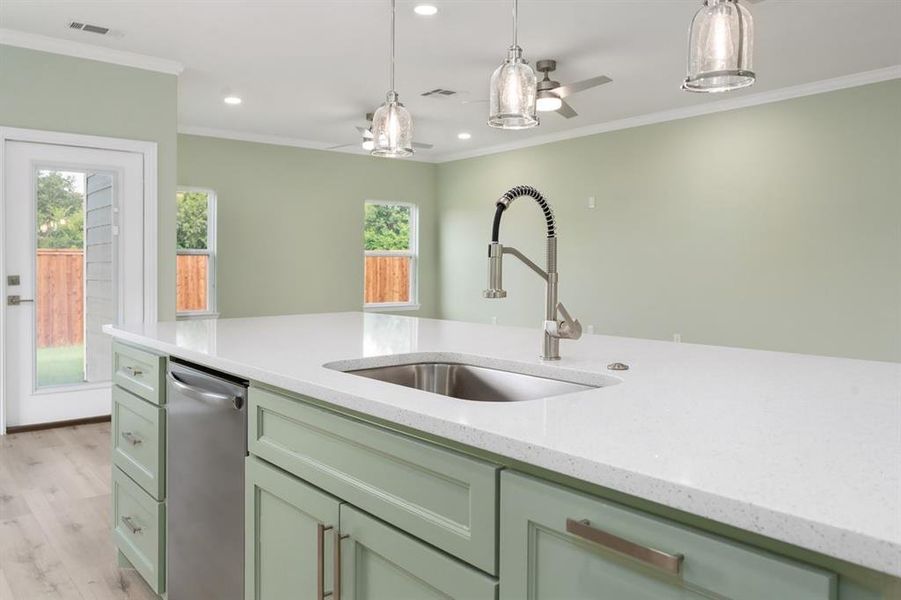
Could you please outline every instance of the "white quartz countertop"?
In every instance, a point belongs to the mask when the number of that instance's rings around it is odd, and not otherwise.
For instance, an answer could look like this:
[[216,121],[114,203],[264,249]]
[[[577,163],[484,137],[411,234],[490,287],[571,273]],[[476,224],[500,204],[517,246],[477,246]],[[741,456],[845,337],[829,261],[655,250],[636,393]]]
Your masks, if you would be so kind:
[[[537,358],[541,337],[539,330],[375,314],[334,313],[237,319],[179,321],[104,328],[115,337],[252,380],[259,381],[700,516],[890,574],[901,577],[901,364],[843,359],[591,335],[561,343],[562,360],[548,365]],[[577,371],[596,377],[615,375],[621,383],[555,398],[512,403],[475,402],[458,400],[324,368],[325,363],[366,359],[382,364],[402,362],[408,353],[427,353],[432,360],[459,354],[482,356],[482,362],[544,375]],[[632,367],[614,374],[605,367],[616,360]]]

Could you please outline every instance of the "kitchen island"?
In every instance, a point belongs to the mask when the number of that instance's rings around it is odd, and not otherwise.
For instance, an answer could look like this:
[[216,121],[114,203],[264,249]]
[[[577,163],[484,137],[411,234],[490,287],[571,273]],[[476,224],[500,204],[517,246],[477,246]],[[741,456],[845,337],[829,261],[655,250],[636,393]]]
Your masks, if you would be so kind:
[[[308,419],[322,432],[333,416],[388,432],[472,458],[475,469],[492,464],[502,483],[488,512],[500,514],[499,552],[492,542],[480,547],[473,537],[458,545],[454,536],[411,528],[399,528],[474,566],[489,577],[500,573],[499,597],[516,597],[504,589],[507,578],[504,515],[527,514],[504,489],[519,490],[526,498],[542,480],[575,495],[575,506],[590,496],[607,501],[614,512],[623,506],[686,528],[662,534],[661,540],[725,556],[729,553],[705,548],[706,538],[679,538],[697,532],[740,543],[744,565],[757,550],[806,566],[827,579],[806,581],[803,569],[798,572],[804,586],[823,585],[824,594],[806,597],[888,598],[900,592],[901,551],[901,365],[895,364],[591,335],[561,345],[562,360],[545,364],[537,358],[541,332],[530,329],[363,313],[336,313],[236,319],[185,321],[105,328],[119,342],[228,373],[251,381],[250,454],[262,459],[248,468],[267,468],[267,461],[308,481],[298,470],[314,464],[291,447],[276,459],[276,445],[263,439],[263,416],[278,411],[285,399],[300,407],[280,423],[285,426]],[[455,399],[342,372],[351,369],[415,362],[466,362],[540,376],[592,383],[601,387],[556,397],[518,402],[476,402]],[[693,581],[692,553],[686,551],[665,575],[687,579],[689,588],[738,598],[744,582],[718,591],[703,572]],[[537,503],[565,505],[567,499],[536,491]],[[394,513],[361,506],[381,519],[398,526]],[[608,371],[611,363],[628,364],[629,370]],[[567,521],[567,534],[587,533]],[[311,481],[334,495],[327,482]],[[643,521],[631,528],[642,537]],[[472,491],[479,487],[459,474]],[[636,515],[616,513],[624,522]]]

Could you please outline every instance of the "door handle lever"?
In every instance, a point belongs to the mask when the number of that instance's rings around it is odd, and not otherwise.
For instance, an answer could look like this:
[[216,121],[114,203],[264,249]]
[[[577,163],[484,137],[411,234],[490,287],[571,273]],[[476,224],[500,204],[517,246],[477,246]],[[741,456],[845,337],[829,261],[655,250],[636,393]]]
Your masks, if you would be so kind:
[[24,299],[17,295],[9,295],[7,298],[7,304],[10,306],[17,306],[24,303],[32,303],[35,301],[32,299]]

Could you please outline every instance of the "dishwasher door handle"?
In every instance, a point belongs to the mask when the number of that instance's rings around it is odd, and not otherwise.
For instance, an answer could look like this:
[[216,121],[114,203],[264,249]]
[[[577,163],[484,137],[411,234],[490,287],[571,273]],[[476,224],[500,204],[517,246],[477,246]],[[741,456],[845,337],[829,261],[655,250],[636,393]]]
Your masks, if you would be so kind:
[[167,377],[170,384],[183,395],[189,398],[202,402],[216,404],[230,403],[235,410],[241,410],[245,400],[239,396],[224,394],[213,392],[192,386],[179,379],[173,372],[168,372]]

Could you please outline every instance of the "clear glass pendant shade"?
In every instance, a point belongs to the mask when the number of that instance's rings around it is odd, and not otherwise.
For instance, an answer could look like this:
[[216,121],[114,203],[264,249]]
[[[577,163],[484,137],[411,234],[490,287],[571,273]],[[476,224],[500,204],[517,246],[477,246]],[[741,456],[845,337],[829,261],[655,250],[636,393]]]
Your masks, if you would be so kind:
[[750,86],[757,80],[752,65],[754,31],[752,14],[737,0],[706,0],[693,19],[690,30],[688,75],[681,87],[687,91],[707,93],[723,92]]
[[537,93],[537,77],[534,70],[522,57],[522,50],[517,46],[512,46],[509,51],[504,63],[495,70],[490,80],[490,107],[488,124],[492,127],[507,129],[523,129],[537,126],[539,122],[536,109]]
[[369,150],[372,156],[395,158],[408,157],[414,155],[413,142],[413,124],[411,115],[399,100],[395,88],[395,48],[396,26],[396,0],[390,0],[390,46],[389,69],[389,90],[386,95],[386,101],[374,112],[371,125],[371,139],[364,139],[363,148]]
[[398,100],[398,96],[393,90],[387,94],[386,102],[375,111],[372,123],[372,139],[373,147],[371,151],[372,156],[393,157],[408,157],[414,155],[413,144],[413,125],[411,115],[403,105]]

